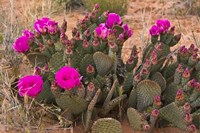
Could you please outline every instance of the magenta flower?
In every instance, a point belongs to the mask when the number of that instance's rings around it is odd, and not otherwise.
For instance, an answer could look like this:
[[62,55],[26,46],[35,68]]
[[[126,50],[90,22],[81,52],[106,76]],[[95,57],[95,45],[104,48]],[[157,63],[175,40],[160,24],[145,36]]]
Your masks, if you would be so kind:
[[105,39],[108,35],[108,29],[105,24],[106,23],[101,23],[95,30],[95,36],[100,37],[98,38]]
[[23,53],[27,52],[30,48],[28,44],[29,38],[25,36],[22,36],[17,39],[16,40],[13,45],[12,47],[15,52],[19,53]]
[[31,39],[34,39],[34,33],[26,29],[23,31],[23,36],[25,36]]
[[70,90],[80,85],[81,84],[80,79],[81,81],[80,76],[80,74],[78,72],[75,68],[72,68],[68,66],[65,66],[63,67],[59,70],[57,71],[55,75],[55,79],[58,85],[62,88],[66,90]]
[[153,36],[158,36],[160,34],[159,29],[159,27],[155,25],[153,25],[149,31],[149,33]]
[[122,37],[126,40],[127,39],[133,35],[133,31],[129,28],[127,24],[125,24],[122,26],[124,30],[124,32],[118,36],[120,37],[118,38]]
[[156,25],[159,27],[159,31],[160,33],[164,33],[167,32],[171,25],[169,21],[166,19],[161,19],[156,21]]
[[41,19],[37,19],[37,20],[34,24],[34,29],[37,31],[35,32],[42,33],[46,33],[47,31],[47,24],[50,20],[51,19],[45,17]]
[[114,13],[109,13],[108,15],[108,19],[106,20],[106,24],[109,28],[113,28],[114,25],[119,25],[123,22],[121,22],[121,18],[118,14]]
[[54,21],[50,21],[52,20],[48,21],[47,26],[47,27],[49,34],[54,34],[59,30],[58,25],[58,23]]
[[17,86],[18,86],[19,94],[19,95],[23,97],[24,96],[26,95],[30,97],[36,97],[42,90],[43,81],[41,76],[35,75],[28,75],[30,76],[26,76],[20,79],[19,80]]

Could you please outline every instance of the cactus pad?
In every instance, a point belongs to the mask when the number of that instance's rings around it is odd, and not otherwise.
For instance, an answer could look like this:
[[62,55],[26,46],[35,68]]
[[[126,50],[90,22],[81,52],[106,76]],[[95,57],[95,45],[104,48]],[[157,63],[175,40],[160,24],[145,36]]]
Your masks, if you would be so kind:
[[61,95],[55,96],[56,100],[56,102],[59,106],[60,108],[65,110],[65,109],[69,108],[73,114],[79,114],[86,110],[88,105],[88,102],[86,100],[75,95],[72,95],[66,92],[62,93],[59,94]]
[[133,108],[128,108],[127,112],[127,116],[131,127],[132,127],[134,131],[142,131],[143,130],[143,126],[149,123],[147,121],[143,119],[142,115],[136,110]]
[[178,107],[174,102],[170,104],[168,104],[168,105],[164,107],[159,110],[160,114],[160,117],[170,122],[177,127],[182,129],[185,130],[187,126],[187,124],[185,120],[184,119],[184,113],[182,109],[183,108]]
[[94,61],[96,65],[96,67],[98,74],[101,74],[99,75],[103,76],[107,74],[111,71],[113,65],[113,61],[112,58],[105,54],[101,52],[96,52],[93,56]]
[[132,89],[133,83],[132,84],[133,80],[133,73],[129,72],[130,73],[126,73],[123,85],[123,92],[125,92],[125,93],[130,91]]
[[154,97],[158,95],[161,95],[161,88],[158,83],[154,82],[156,81],[146,80],[144,80],[140,82],[137,86],[137,107],[139,111],[145,110],[148,106],[152,104],[154,100]]
[[47,60],[47,59],[43,54],[39,53],[29,53],[27,56],[28,59],[30,63],[34,66],[38,66],[42,67],[46,64]]
[[99,119],[93,124],[92,129],[92,133],[122,133],[122,128],[120,122],[112,118],[101,118],[103,119]]
[[64,52],[60,51],[58,52],[53,55],[52,56],[52,57],[49,62],[49,67],[51,71],[55,73],[56,72],[63,66],[65,65],[66,60],[65,59]]
[[166,87],[166,80],[165,79],[160,72],[156,72],[156,73],[152,75],[151,80],[152,80],[156,82],[160,85],[162,91],[164,91]]

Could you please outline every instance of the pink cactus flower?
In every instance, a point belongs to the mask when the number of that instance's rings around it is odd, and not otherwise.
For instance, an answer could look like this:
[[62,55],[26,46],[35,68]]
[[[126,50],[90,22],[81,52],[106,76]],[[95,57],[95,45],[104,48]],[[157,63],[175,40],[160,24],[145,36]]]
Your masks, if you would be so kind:
[[17,38],[13,45],[12,46],[13,50],[18,53],[23,53],[27,52],[30,48],[29,43],[28,45],[29,39],[29,38],[25,36],[20,36],[22,37]]
[[129,38],[133,35],[133,31],[129,28],[127,24],[125,24],[122,26],[124,30],[124,32],[122,33],[125,40]]
[[59,31],[58,24],[58,23],[54,21],[51,21],[51,20],[47,22],[47,25],[48,33],[52,35],[56,33],[57,33],[58,29]]
[[76,69],[74,68],[72,68],[68,66],[65,66],[63,67],[59,70],[57,71],[55,75],[55,79],[58,85],[63,89],[67,90],[71,90],[73,89],[81,84],[80,79],[81,81],[80,75]]
[[159,114],[159,110],[158,109],[154,109],[151,114],[153,117],[158,117]]
[[114,25],[120,25],[122,23],[121,18],[118,14],[114,13],[109,13],[108,16],[108,20],[107,18],[106,24],[110,29],[113,28]]
[[30,76],[26,76],[20,79],[19,80],[17,86],[18,86],[19,94],[19,95],[23,97],[24,96],[26,95],[30,97],[36,97],[42,90],[43,81],[41,76],[37,75],[28,75]]
[[34,28],[36,32],[41,33],[46,33],[47,31],[47,25],[50,20],[51,19],[45,17],[41,19],[37,19],[37,20],[34,24]]
[[165,19],[161,19],[156,21],[156,25],[159,27],[159,31],[160,33],[164,33],[167,32],[171,25],[169,21],[170,20]]
[[161,33],[158,31],[160,31],[158,26],[154,25],[150,28],[149,32],[151,36],[157,36]]
[[108,29],[105,24],[106,23],[101,23],[95,30],[95,36],[100,38],[103,39],[107,38],[108,34]]
[[25,36],[31,39],[34,39],[34,33],[30,31],[25,29],[23,32],[23,36]]

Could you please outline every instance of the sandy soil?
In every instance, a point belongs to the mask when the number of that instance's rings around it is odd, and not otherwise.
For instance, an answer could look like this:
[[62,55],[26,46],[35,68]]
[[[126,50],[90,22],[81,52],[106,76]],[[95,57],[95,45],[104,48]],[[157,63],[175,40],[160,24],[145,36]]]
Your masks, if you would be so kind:
[[[129,56],[130,50],[134,44],[139,47],[143,47],[146,43],[149,38],[148,30],[153,23],[158,19],[162,18],[166,18],[171,21],[172,25],[176,26],[176,33],[182,32],[182,37],[180,45],[188,45],[194,43],[200,46],[200,22],[198,16],[194,15],[189,15],[187,12],[189,8],[185,8],[183,0],[129,0],[129,6],[127,15],[124,16],[124,21],[128,23],[133,30],[135,35],[131,38],[125,43],[123,51],[124,54],[123,57],[125,60]],[[67,33],[70,37],[71,30],[76,24],[77,20],[82,18],[86,12],[83,8],[79,8],[70,12],[64,13],[64,11],[62,10],[51,14],[51,18],[57,21],[61,24],[65,17],[68,22],[68,29]],[[27,4],[31,4],[32,0],[29,1],[25,0],[12,0],[16,3],[13,5],[13,9],[17,15],[16,17],[24,23],[28,20],[22,16],[25,14],[22,9],[25,9],[23,3]],[[70,132],[78,133],[82,133],[82,129],[80,127],[76,127],[71,130],[60,130],[56,129],[47,132],[71,133]],[[157,133],[183,133],[183,131],[180,131],[174,128],[169,128],[165,129],[161,129],[154,131]],[[123,133],[133,133],[132,129],[129,126],[127,120],[123,120]],[[8,0],[0,0],[0,5],[6,9],[10,9],[10,5]],[[0,123],[0,132],[5,132],[5,126]],[[40,1],[42,0],[35,0]]]

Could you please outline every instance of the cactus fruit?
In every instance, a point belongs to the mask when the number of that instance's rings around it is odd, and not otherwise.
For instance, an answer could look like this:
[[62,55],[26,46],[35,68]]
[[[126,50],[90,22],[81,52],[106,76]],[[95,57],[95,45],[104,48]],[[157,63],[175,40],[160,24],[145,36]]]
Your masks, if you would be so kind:
[[158,95],[161,95],[161,87],[154,81],[148,80],[144,80],[140,82],[139,83],[137,86],[137,108],[139,111],[143,111],[144,110],[149,106],[152,104],[153,104],[154,97]]
[[102,119],[97,119],[99,120],[95,121],[92,127],[92,133],[122,133],[122,127],[119,121],[116,120],[112,118],[100,118]]

